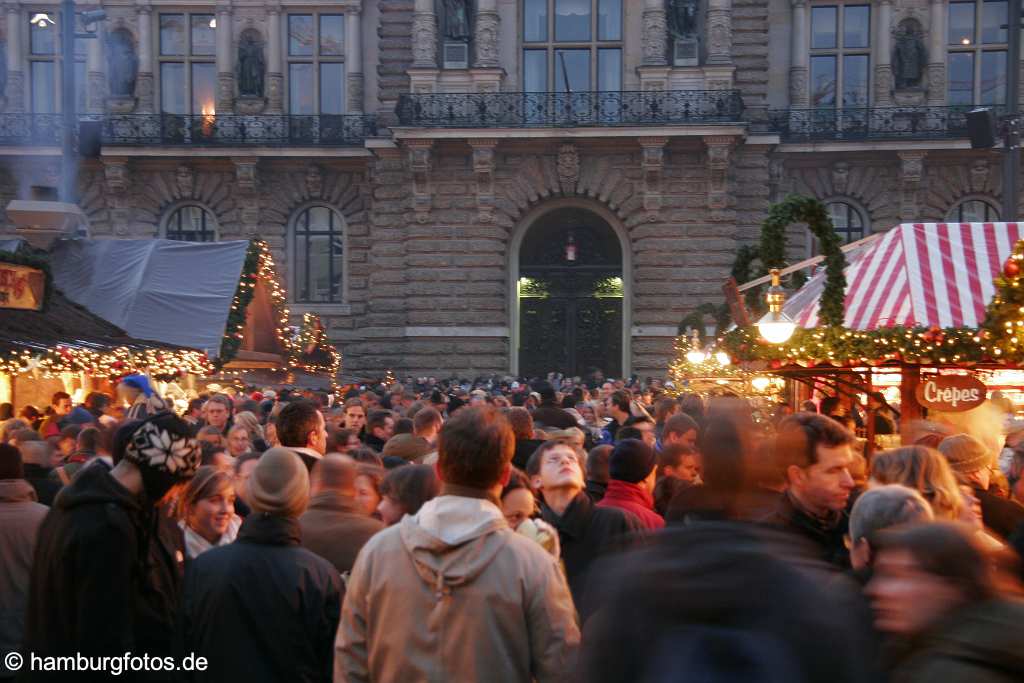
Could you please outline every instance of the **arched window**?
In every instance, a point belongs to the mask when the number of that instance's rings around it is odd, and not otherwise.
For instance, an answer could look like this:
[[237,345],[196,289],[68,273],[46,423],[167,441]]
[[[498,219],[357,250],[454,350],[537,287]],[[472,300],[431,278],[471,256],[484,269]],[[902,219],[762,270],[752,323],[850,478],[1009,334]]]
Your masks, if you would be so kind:
[[946,222],[988,222],[1000,220],[999,212],[993,205],[981,199],[970,199],[960,202],[947,213],[946,218]]
[[841,201],[835,201],[825,204],[835,229],[844,245],[864,238],[866,222],[863,215],[859,209],[849,203]]
[[312,206],[301,211],[296,217],[293,230],[295,263],[295,281],[294,285],[295,301],[303,303],[341,303],[343,294],[342,287],[344,244],[344,228],[341,216],[331,208],[324,206]]
[[167,239],[182,241],[207,242],[217,241],[217,228],[215,219],[206,209],[197,205],[184,205],[173,210],[166,220],[164,234]]

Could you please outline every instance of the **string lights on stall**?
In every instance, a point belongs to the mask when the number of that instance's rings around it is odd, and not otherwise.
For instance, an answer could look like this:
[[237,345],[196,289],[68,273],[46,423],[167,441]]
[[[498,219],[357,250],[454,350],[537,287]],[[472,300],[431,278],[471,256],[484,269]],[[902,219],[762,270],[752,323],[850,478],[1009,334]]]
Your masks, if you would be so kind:
[[273,314],[276,322],[275,330],[276,336],[286,354],[292,353],[292,342],[289,324],[289,311],[286,306],[287,294],[277,275],[272,254],[266,242],[262,240],[251,240],[240,278],[228,317],[217,365],[222,366],[235,358],[242,344],[246,322],[246,314],[248,307],[254,299],[257,286],[261,282],[266,286],[270,296]]
[[173,376],[185,373],[204,375],[213,369],[205,353],[189,350],[131,348],[123,346],[105,349],[89,349],[58,345],[48,349],[23,349],[0,354],[0,372],[15,374],[29,373],[46,378],[56,377],[63,373],[75,373],[82,372],[99,377],[115,377],[135,373],[145,373],[154,376]]

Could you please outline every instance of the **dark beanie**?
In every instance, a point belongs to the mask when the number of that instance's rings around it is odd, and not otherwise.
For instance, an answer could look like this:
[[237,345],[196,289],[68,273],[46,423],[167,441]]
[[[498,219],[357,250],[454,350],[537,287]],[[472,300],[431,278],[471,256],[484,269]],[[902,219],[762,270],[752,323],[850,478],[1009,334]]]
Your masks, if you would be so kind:
[[652,448],[642,441],[637,439],[624,439],[615,445],[609,460],[609,473],[610,479],[623,481],[629,483],[639,483],[648,477],[656,464],[656,455]]
[[0,444],[0,480],[9,479],[20,479],[24,478],[24,474],[22,460],[19,450],[15,447],[8,444]]

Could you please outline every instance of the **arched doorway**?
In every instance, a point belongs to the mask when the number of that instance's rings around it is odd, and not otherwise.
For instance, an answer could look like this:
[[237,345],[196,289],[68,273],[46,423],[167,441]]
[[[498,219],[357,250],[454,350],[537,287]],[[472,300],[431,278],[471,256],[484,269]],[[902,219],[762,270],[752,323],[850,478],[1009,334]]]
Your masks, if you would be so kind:
[[608,221],[596,212],[576,206],[565,206],[542,213],[529,223],[519,245],[515,284],[518,330],[518,374],[529,377],[542,377],[552,371],[571,376],[589,377],[598,371],[606,377],[621,377],[623,372],[623,333],[625,317],[623,242]]

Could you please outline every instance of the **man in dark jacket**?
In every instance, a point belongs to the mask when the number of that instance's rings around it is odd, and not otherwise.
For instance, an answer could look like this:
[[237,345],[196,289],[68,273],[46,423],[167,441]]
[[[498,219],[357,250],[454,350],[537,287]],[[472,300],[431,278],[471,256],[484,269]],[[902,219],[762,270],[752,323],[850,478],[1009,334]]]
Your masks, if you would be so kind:
[[539,406],[532,412],[533,423],[541,425],[544,429],[556,429],[561,430],[579,426],[576,419],[569,413],[556,404],[556,393],[550,384],[544,382],[535,387],[541,398]]
[[298,520],[309,502],[309,477],[303,461],[289,449],[279,447],[268,450],[261,457],[248,482],[248,495],[253,512],[244,520],[235,543],[218,547],[197,557],[186,574],[181,622],[183,651],[206,657],[210,666],[203,672],[192,672],[192,680],[227,681],[241,677],[250,682],[329,682],[332,678],[334,642],[341,610],[340,580],[336,569],[326,560],[300,546],[301,532]]
[[385,528],[383,523],[364,514],[356,500],[356,479],[358,472],[355,461],[346,456],[332,454],[325,457],[314,467],[311,484],[311,498],[308,510],[299,518],[302,534],[302,545],[331,562],[340,573],[351,572],[356,556],[372,535]]
[[[156,506],[173,485],[191,478],[200,463],[200,450],[186,422],[169,413],[161,413],[141,422],[128,423],[119,430],[114,449],[115,468],[87,467],[62,491],[40,528],[32,575],[23,650],[39,656],[121,656],[128,652],[170,657],[183,561],[179,530],[175,539],[163,532]],[[40,672],[22,671],[28,681],[44,675]]]
[[776,443],[776,457],[785,465],[788,487],[774,511],[764,521],[805,537],[816,545],[823,560],[844,571],[850,568],[849,552],[845,545],[848,522],[847,506],[854,484],[849,468],[852,463],[853,435],[835,420],[818,414],[798,413],[780,421]]
[[24,478],[34,489],[39,503],[48,506],[52,505],[55,497],[61,488],[61,484],[49,476],[52,471],[52,448],[48,442],[42,441],[29,441],[19,444],[18,448],[23,462]]
[[1000,536],[1004,540],[1008,539],[1020,525],[1024,523],[1024,507],[1016,502],[1002,497],[990,491],[992,469],[995,464],[995,458],[978,439],[966,434],[958,434],[944,438],[937,448],[946,458],[959,483],[971,487],[981,506],[983,523],[989,529]]
[[314,465],[322,458],[327,446],[327,438],[326,423],[322,413],[315,404],[310,401],[301,400],[289,402],[279,414],[276,420],[277,437],[280,444],[295,453],[307,467],[307,472],[311,471]]
[[572,447],[564,443],[549,441],[540,447],[531,458],[528,468],[532,481],[542,492],[541,512],[544,519],[558,530],[562,556],[570,589],[579,612],[585,616],[588,607],[583,603],[588,571],[592,565],[603,553],[627,547],[631,541],[630,536],[643,530],[641,523],[635,516],[621,509],[609,508],[598,508],[584,490],[584,477],[580,461]]
[[375,410],[370,413],[366,425],[366,433],[365,444],[379,453],[383,453],[384,448],[387,442],[394,434],[394,429],[395,421],[394,414],[389,410]]

